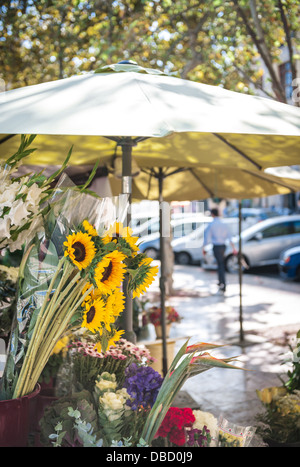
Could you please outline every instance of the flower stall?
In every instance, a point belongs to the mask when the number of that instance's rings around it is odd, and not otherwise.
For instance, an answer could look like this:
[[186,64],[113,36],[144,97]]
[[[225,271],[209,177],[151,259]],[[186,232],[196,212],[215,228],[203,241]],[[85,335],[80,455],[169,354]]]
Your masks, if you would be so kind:
[[[117,205],[118,199],[100,199],[80,188],[71,186],[62,174],[64,166],[48,180],[41,173],[15,178],[13,172],[30,151],[29,147],[34,138],[22,138],[19,150],[1,169],[0,204],[0,247],[12,250],[19,249],[25,244],[17,280],[15,304],[5,367],[0,382],[0,446],[147,447],[166,445],[206,446],[218,444],[218,433],[210,418],[188,409],[181,410],[171,407],[174,398],[187,379],[214,367],[239,370],[234,364],[235,358],[220,359],[212,357],[208,352],[220,345],[203,343],[188,345],[188,339],[172,360],[165,378],[152,367],[153,357],[147,348],[127,341],[118,322],[124,308],[125,292],[139,298],[151,284],[158,270],[150,258],[140,252],[137,243],[138,238],[132,236],[132,230],[121,223],[125,214]],[[41,384],[53,383],[53,397],[43,405],[41,401]],[[159,309],[151,309],[150,318],[155,325],[159,322]],[[173,308],[167,310],[171,322],[180,320]],[[128,289],[123,290],[125,277]],[[59,183],[53,183],[59,175]]]

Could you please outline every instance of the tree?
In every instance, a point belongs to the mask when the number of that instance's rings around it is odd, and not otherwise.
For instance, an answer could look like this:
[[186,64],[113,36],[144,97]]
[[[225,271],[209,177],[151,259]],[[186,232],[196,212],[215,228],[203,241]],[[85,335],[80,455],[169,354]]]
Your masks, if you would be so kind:
[[[296,61],[299,44],[299,6],[292,0],[123,0],[38,0],[6,0],[0,8],[0,27],[2,34],[0,45],[0,75],[10,88],[66,77],[81,72],[94,70],[98,67],[125,59],[131,59],[142,65],[178,73],[183,78],[221,86],[236,91],[254,94],[258,92],[286,103],[285,90],[277,72],[281,50],[286,46],[292,78],[297,78]],[[263,76],[267,70],[271,86],[267,86]]]
[[114,1],[110,0],[72,0],[67,2],[63,0],[5,0],[0,8],[0,27],[2,34],[0,51],[1,77],[5,81],[7,89],[58,79],[73,75],[79,72],[90,71],[97,66],[114,62],[127,57],[126,46],[137,32],[134,28],[135,20],[144,8],[143,2],[139,0]]

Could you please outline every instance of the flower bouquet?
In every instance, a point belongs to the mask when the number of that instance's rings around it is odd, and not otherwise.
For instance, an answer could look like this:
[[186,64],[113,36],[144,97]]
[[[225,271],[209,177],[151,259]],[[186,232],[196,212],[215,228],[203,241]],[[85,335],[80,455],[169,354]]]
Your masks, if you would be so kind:
[[236,360],[235,357],[223,359],[218,359],[210,355],[206,350],[222,347],[222,345],[203,343],[195,344],[188,346],[188,340],[181,348],[173,360],[165,377],[154,404],[146,420],[141,435],[142,439],[149,445],[152,443],[172,403],[172,401],[187,379],[215,367],[233,369],[243,369],[230,364]]
[[218,435],[218,431],[217,420],[211,413],[198,410],[192,410],[190,407],[186,408],[170,407],[158,431],[155,436],[156,443],[159,443],[160,439],[166,440],[169,446],[205,447],[215,446]]
[[117,341],[105,351],[98,352],[95,346],[93,336],[82,336],[80,339],[78,338],[69,345],[68,354],[72,365],[73,383],[76,390],[87,389],[92,391],[97,376],[103,372],[108,372],[116,375],[117,380],[121,385],[125,377],[125,372],[127,367],[134,363],[138,365],[150,365],[153,360],[147,348],[142,348],[122,338]]
[[[139,446],[141,441],[140,436],[144,422],[156,398],[163,378],[149,366],[133,363],[125,369],[125,378],[120,382],[115,373],[104,371],[99,374],[94,382],[91,390],[83,390],[59,399],[47,408],[41,421],[41,438],[44,445],[48,446],[53,438],[55,446],[95,446],[99,447],[122,446]],[[74,410],[78,411],[73,422]]]
[[256,417],[259,423],[258,432],[265,441],[271,446],[280,446],[284,445],[289,446],[299,446],[300,440],[300,331],[297,332],[297,342],[296,346],[293,350],[293,368],[287,372],[288,379],[281,386],[265,388],[256,392],[265,409],[263,413],[258,413]]
[[[99,447],[120,446],[131,446],[138,447],[157,446],[157,441],[168,436],[173,445],[180,446],[184,445],[198,447],[210,445],[211,439],[217,436],[219,430],[215,418],[210,414],[189,409],[180,409],[171,407],[173,399],[184,383],[188,378],[214,367],[237,369],[231,362],[235,358],[223,359],[215,359],[205,351],[220,346],[201,343],[189,347],[187,341],[182,347],[173,361],[165,378],[147,365],[135,362],[126,367],[124,373],[125,378],[117,376],[114,372],[102,371],[96,378],[96,382],[91,390],[83,390],[58,400],[48,407],[41,422],[42,436],[44,441],[50,445],[52,441],[55,446],[95,446]],[[189,428],[189,432],[185,433],[185,428]]]
[[[161,318],[161,308],[155,306],[150,308],[149,309],[147,315],[149,322],[152,323],[155,327],[157,326],[161,326],[162,323]],[[165,310],[166,312],[166,324],[170,324],[176,322],[180,322],[182,318],[181,317],[175,309],[174,307],[170,306],[166,306]]]
[[66,190],[58,190],[51,207],[43,217],[43,226],[27,246],[21,263],[18,285],[17,310],[5,369],[1,383],[1,398],[16,398],[32,392],[57,342],[67,333],[82,327],[98,337],[96,345],[98,351],[104,350],[120,339],[123,331],[116,328],[115,321],[123,310],[124,304],[123,279],[128,276],[128,293],[141,294],[150,283],[157,272],[157,268],[151,266],[151,260],[139,252],[136,244],[137,238],[132,236],[130,230],[114,220],[122,219],[126,212],[123,208],[124,201],[122,197],[99,199],[75,189],[70,188]]
[[[157,338],[162,338],[162,313],[161,308],[156,306],[152,306],[154,307],[149,308],[146,313],[143,317],[143,325],[150,323],[154,325]],[[166,334],[169,338],[170,328],[172,323],[180,322],[182,318],[175,309],[174,307],[170,306],[165,306],[166,322]]]
[[22,135],[20,145],[17,152],[6,160],[4,164],[0,165],[0,249],[7,248],[12,252],[20,250],[25,241],[29,241],[41,226],[42,222],[42,216],[46,213],[49,208],[48,202],[52,196],[53,190],[51,187],[56,177],[60,175],[66,167],[71,156],[72,148],[69,153],[61,168],[48,178],[41,173],[21,176],[19,177],[14,176],[16,171],[22,163],[24,159],[36,149],[30,147],[35,138],[35,134],[28,137]]

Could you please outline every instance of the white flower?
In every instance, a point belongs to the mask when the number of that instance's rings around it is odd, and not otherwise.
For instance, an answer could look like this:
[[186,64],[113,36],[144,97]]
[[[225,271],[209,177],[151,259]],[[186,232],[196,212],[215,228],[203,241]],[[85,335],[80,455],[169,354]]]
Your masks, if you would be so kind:
[[15,182],[8,186],[2,187],[3,191],[1,189],[2,193],[0,195],[0,206],[4,207],[5,206],[11,207],[15,199],[20,187],[19,183]]
[[129,397],[128,393],[127,393],[126,389],[121,389],[123,390],[119,390],[116,392],[106,392],[103,396],[99,398],[99,401],[102,406],[103,409],[107,415],[108,416],[112,416],[112,411],[117,413],[113,415],[116,415],[121,416],[125,410],[126,402]]
[[16,200],[13,204],[10,210],[9,215],[11,219],[11,224],[14,225],[19,226],[23,224],[26,219],[30,216],[30,212],[27,210],[25,204],[20,200]]
[[5,238],[10,238],[10,219],[8,215],[5,215],[4,218],[0,218],[0,239]]
[[13,252],[17,250],[20,250],[25,242],[28,240],[28,234],[27,230],[23,230],[23,231],[19,233],[17,239],[9,244],[9,248],[10,252]]
[[213,417],[215,416],[209,412],[205,412],[198,410],[193,410],[193,416],[194,414],[196,420],[193,424],[193,428],[196,429],[202,430],[205,425],[210,431],[210,433],[212,437],[216,437],[216,436],[218,432],[218,422],[217,418]]
[[27,194],[26,201],[28,206],[34,206],[32,207],[39,205],[41,197],[42,192],[43,194],[43,189],[39,188],[37,184],[35,182],[29,189]]
[[117,384],[116,382],[102,379],[101,380],[96,382],[97,389],[98,387],[100,391],[106,391],[109,389],[113,390],[116,389]]

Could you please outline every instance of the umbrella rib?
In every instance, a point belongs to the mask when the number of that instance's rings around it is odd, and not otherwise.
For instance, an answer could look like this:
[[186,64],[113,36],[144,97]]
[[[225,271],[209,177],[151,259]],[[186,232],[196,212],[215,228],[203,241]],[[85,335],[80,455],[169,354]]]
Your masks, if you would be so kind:
[[262,169],[262,167],[243,152],[231,143],[227,141],[224,137],[216,133],[211,133],[215,136],[232,149],[240,155],[245,159],[251,163],[255,166],[260,170]]
[[3,138],[0,140],[0,144],[4,143],[8,140],[17,135],[13,134],[10,134],[12,135],[8,135]]
[[261,179],[276,185],[279,185],[291,190],[291,192],[295,193],[297,191],[289,185],[284,183],[279,180],[270,180],[266,175],[265,177],[262,173],[258,173],[247,170],[244,169],[243,172],[247,173]]
[[183,171],[190,170],[187,168],[179,168],[175,170],[173,170],[173,171],[169,173],[165,173],[165,177],[163,178],[165,178],[172,175],[183,172]]
[[196,179],[204,188],[208,193],[211,196],[209,197],[213,197],[214,195],[214,194],[204,183],[200,178],[193,170],[194,169],[189,169],[192,174]]

